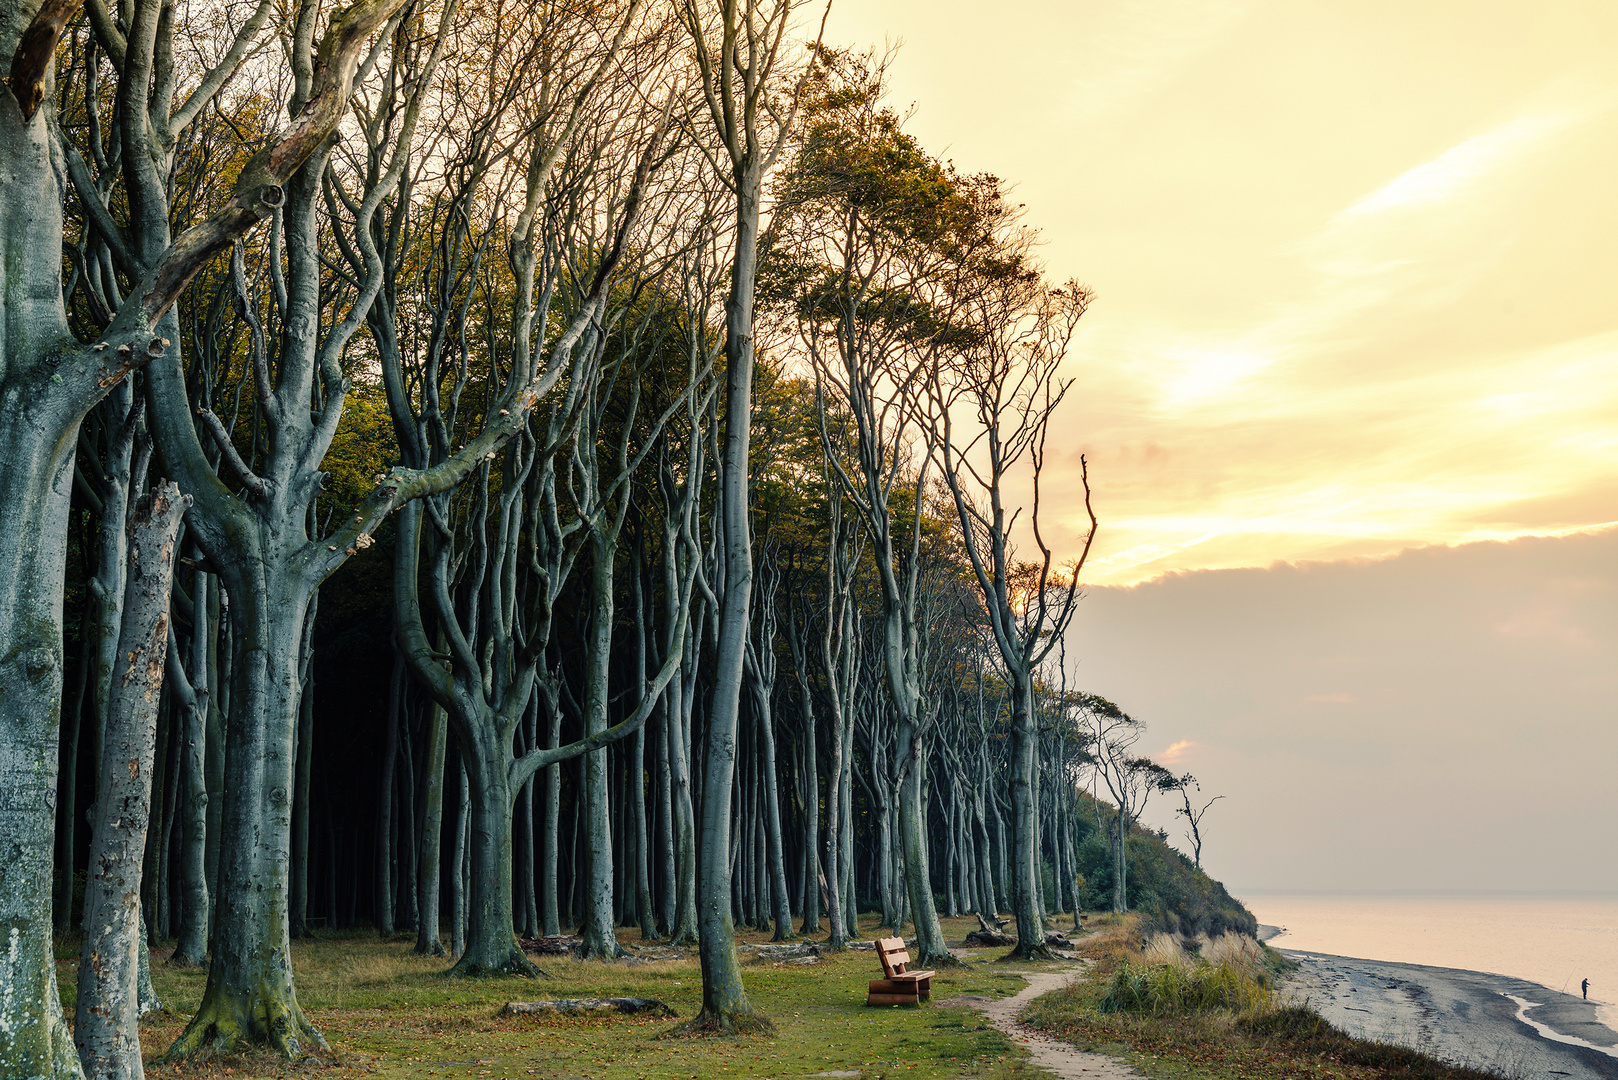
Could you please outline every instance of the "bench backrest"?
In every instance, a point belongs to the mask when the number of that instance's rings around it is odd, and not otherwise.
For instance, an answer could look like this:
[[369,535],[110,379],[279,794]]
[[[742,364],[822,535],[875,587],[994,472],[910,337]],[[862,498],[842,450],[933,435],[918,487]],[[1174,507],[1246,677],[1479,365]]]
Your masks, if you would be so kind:
[[906,971],[906,965],[911,961],[904,940],[899,937],[877,939],[875,946],[886,977],[891,978]]

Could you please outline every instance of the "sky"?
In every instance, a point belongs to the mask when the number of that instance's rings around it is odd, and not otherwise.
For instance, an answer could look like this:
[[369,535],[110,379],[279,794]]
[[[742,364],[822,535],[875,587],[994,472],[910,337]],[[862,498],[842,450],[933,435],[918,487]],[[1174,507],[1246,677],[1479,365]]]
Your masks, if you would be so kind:
[[1407,547],[1561,531],[1618,520],[1618,310],[1612,301],[1618,266],[1618,96],[1618,5],[1607,3],[1335,3],[1180,0],[1013,3],[988,20],[981,6],[952,0],[863,0],[834,4],[826,37],[839,45],[901,44],[891,67],[892,103],[913,109],[908,128],[930,151],[1013,182],[1054,280],[1080,279],[1097,295],[1068,360],[1071,390],[1045,486],[1059,501],[1055,532],[1078,533],[1077,455],[1088,454],[1102,527],[1085,579],[1125,585],[1176,569],[1268,565],[1271,561],[1390,554]]
[[1013,182],[1052,278],[1083,281],[1096,295],[1063,369],[1075,381],[1054,431],[1043,491],[1058,557],[1074,554],[1083,519],[1076,462],[1086,454],[1101,528],[1084,579],[1090,590],[1071,637],[1080,681],[1149,723],[1145,748],[1229,796],[1210,812],[1205,862],[1237,889],[1618,889],[1610,835],[1618,810],[1618,627],[1618,407],[1618,62],[1618,6],[1610,3],[1033,0],[986,10],[957,0],[838,0],[826,28],[832,44],[901,44],[890,68],[891,102],[912,112],[906,128],[934,153]]

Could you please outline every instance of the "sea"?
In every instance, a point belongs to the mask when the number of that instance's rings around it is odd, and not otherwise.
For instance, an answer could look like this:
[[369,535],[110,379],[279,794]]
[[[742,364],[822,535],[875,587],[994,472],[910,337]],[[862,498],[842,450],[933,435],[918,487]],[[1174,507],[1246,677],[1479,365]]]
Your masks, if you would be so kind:
[[1600,1004],[1598,1015],[1608,1027],[1618,1031],[1618,895],[1490,893],[1479,894],[1393,893],[1320,894],[1247,890],[1239,897],[1260,923],[1283,928],[1283,933],[1269,942],[1272,946],[1351,957],[1471,970],[1523,978],[1562,992],[1579,995],[1581,979],[1590,979],[1589,999]]

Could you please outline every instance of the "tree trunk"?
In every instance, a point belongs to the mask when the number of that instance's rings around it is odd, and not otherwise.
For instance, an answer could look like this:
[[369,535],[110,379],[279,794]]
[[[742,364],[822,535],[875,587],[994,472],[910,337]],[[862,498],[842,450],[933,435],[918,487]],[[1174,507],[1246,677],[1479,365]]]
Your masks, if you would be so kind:
[[1012,899],[1018,931],[1018,944],[1013,955],[1019,958],[1049,958],[1039,901],[1038,860],[1034,775],[1036,734],[1032,712],[1032,682],[1027,674],[1013,675],[1012,685],[1011,764],[1010,793],[1013,817],[1012,838]]
[[293,987],[287,914],[290,873],[291,802],[300,688],[298,658],[310,592],[277,550],[257,559],[250,549],[239,553],[239,562],[224,568],[230,588],[233,634],[240,647],[225,763],[227,797],[221,818],[220,891],[208,980],[197,1013],[165,1057],[172,1061],[206,1048],[223,1053],[245,1042],[263,1044],[296,1059],[309,1047],[325,1048],[324,1040],[302,1014]]
[[645,786],[645,755],[646,745],[645,728],[641,727],[634,736],[629,763],[629,772],[634,812],[636,920],[639,924],[643,941],[657,938],[656,921],[653,907],[648,819]]
[[470,802],[469,779],[463,755],[459,768],[459,798],[451,875],[451,954],[457,957],[464,956],[466,945],[467,904],[467,853],[470,824]]
[[138,1036],[140,955],[146,948],[140,901],[141,866],[150,812],[157,715],[168,640],[174,545],[189,500],[180,496],[177,485],[164,484],[154,495],[140,499],[131,519],[127,592],[117,650],[121,663],[113,675],[105,727],[104,750],[92,836],[91,872],[86,885],[86,933],[82,948],[76,1009],[75,1040],[85,1073],[100,1080],[139,1080],[144,1075]]
[[1114,862],[1113,911],[1117,913],[1127,912],[1127,879],[1126,848],[1127,826],[1121,809],[1113,820],[1111,832]]
[[420,900],[416,954],[430,956],[443,956],[446,950],[440,940],[440,878],[445,762],[447,750],[447,715],[438,703],[429,701],[429,715],[418,892]]
[[[547,937],[561,934],[561,916],[558,890],[559,838],[562,768],[559,762],[545,767],[545,796],[542,838],[540,902],[543,931]],[[553,749],[560,747],[561,719],[559,710],[551,710],[547,747]]]
[[665,689],[660,706],[661,722],[658,726],[657,769],[658,787],[657,844],[660,877],[659,912],[662,933],[671,939],[674,935],[676,883],[671,752],[671,745],[674,711],[670,704],[677,696],[677,684]]
[[724,587],[718,614],[718,640],[705,746],[697,879],[699,946],[703,984],[703,1008],[691,1025],[730,1033],[769,1025],[756,1015],[746,995],[734,941],[729,864],[732,831],[731,810],[745,650],[751,630],[752,558],[749,513],[750,433],[754,355],[752,340],[762,166],[755,158],[739,166],[733,179],[737,205],[730,292],[726,304],[726,429],[724,457],[720,470],[722,555],[718,566]]
[[[581,943],[578,954],[583,959],[614,959],[624,953],[615,936],[612,833],[609,812],[608,750],[604,747],[583,755],[583,805],[586,856],[584,871],[586,876],[585,905],[580,931]],[[585,677],[585,734],[598,735],[608,728],[608,677],[614,615],[613,590],[613,545],[600,541],[598,532],[591,563],[592,608],[589,619]]]
[[[59,1002],[52,945],[51,866],[62,677],[62,596],[74,443],[71,429],[39,438],[38,386],[6,377],[0,381],[0,541],[0,792],[0,924],[9,936],[6,965],[0,972],[0,1060],[19,1076],[79,1077],[80,1067]],[[9,291],[18,260],[60,257],[59,247],[29,237],[60,237],[60,194],[51,178],[45,117],[24,126],[10,97],[0,93],[0,158],[7,161],[0,205],[0,245],[4,245]],[[6,296],[7,364],[26,346],[29,329]],[[37,190],[25,193],[16,180],[33,174]],[[47,281],[56,282],[60,269],[52,264]]]
[[816,719],[806,677],[800,684],[803,693],[804,739],[804,762],[802,782],[804,791],[804,864],[801,932],[805,935],[820,933],[821,890],[820,841],[820,789],[818,776]]
[[181,911],[176,946],[169,962],[176,965],[200,965],[206,959],[210,918],[210,898],[206,873],[206,834],[208,799],[205,771],[208,710],[211,696],[207,685],[207,638],[209,634],[206,597],[210,587],[206,575],[199,571],[193,575],[194,589],[190,701],[182,691],[172,694],[182,722],[178,771],[183,789],[184,816],[181,825],[179,872],[181,887]]
[[690,752],[692,748],[692,706],[697,678],[695,667],[701,652],[702,624],[706,608],[699,605],[694,629],[687,639],[680,677],[669,688],[670,755],[674,832],[675,875],[674,890],[676,895],[674,923],[670,933],[671,944],[684,945],[695,943],[699,936],[697,908],[697,881],[698,869]]
[[384,938],[394,933],[393,844],[393,801],[405,676],[405,661],[402,652],[396,648],[390,681],[379,786],[375,857],[375,920],[378,931]]
[[495,746],[464,747],[470,794],[470,884],[465,948],[450,974],[465,976],[497,974],[534,975],[538,970],[519,949],[513,931],[513,876],[511,834],[513,799],[502,757]]
[[763,757],[761,777],[765,804],[764,822],[767,842],[767,859],[770,893],[773,903],[774,941],[786,941],[793,937],[790,898],[786,881],[775,740],[773,728],[773,712],[767,687],[755,686],[754,693]]
[[312,811],[313,707],[313,678],[311,634],[318,594],[311,599],[311,609],[307,619],[301,662],[301,687],[296,749],[292,844],[293,855],[292,878],[291,933],[294,938],[306,938],[312,936],[308,918],[309,900],[310,827]]

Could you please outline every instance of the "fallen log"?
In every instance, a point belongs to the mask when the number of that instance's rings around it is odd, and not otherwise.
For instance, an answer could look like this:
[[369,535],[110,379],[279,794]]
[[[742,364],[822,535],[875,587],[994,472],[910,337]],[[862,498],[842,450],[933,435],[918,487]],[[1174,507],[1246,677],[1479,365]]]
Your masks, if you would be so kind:
[[587,1015],[608,1012],[643,1015],[672,1017],[676,1014],[660,1000],[641,998],[580,998],[576,999],[560,999],[525,1002],[508,1002],[499,1015],[506,1016],[528,1014]]
[[792,944],[764,945],[758,949],[758,960],[763,961],[780,961],[793,958],[818,957],[822,954],[815,942],[801,942]]
[[564,935],[555,935],[538,938],[520,938],[519,943],[524,952],[540,955],[570,955],[581,945],[582,938]]
[[993,925],[987,920],[981,912],[975,912],[976,916],[980,924],[980,929],[985,932],[1003,931],[1007,925],[1007,921],[997,917],[993,919]]
[[1011,935],[992,929],[983,929],[969,932],[964,939],[964,945],[971,947],[1007,947],[1015,944],[1017,939]]

